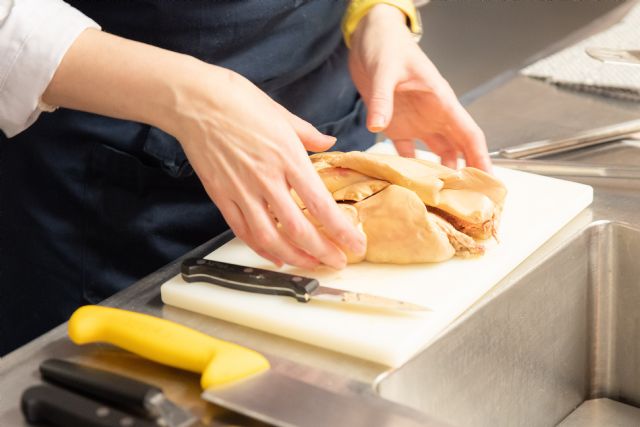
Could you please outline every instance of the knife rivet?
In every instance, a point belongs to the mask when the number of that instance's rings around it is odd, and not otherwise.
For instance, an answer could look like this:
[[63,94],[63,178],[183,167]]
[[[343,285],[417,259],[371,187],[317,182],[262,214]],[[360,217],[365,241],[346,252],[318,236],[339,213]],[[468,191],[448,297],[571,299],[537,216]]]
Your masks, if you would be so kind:
[[301,282],[303,280],[302,277],[301,277],[295,276],[297,277],[293,277],[291,280],[295,282]]
[[109,408],[102,406],[96,409],[96,415],[99,417],[105,417],[109,415],[110,413],[110,412]]
[[135,422],[131,417],[125,417],[120,420],[120,425],[124,427],[134,426]]
[[253,268],[247,267],[243,269],[243,272],[247,273],[251,273],[253,272]]

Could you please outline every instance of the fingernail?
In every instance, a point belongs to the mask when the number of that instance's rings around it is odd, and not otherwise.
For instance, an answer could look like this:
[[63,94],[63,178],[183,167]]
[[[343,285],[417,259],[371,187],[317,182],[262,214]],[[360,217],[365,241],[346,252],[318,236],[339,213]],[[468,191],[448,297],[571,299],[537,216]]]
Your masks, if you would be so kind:
[[481,169],[485,169],[483,170],[488,173],[493,175],[494,174],[493,165],[490,159],[481,166]]
[[320,262],[308,262],[298,266],[299,267],[306,270],[314,270],[318,267],[319,263]]
[[333,144],[334,143],[337,141],[337,138],[333,136],[329,135],[325,135],[326,139],[330,140]]
[[333,263],[331,266],[332,267],[339,270],[345,268],[347,264],[346,262],[346,258],[338,262]]
[[370,122],[371,126],[371,130],[376,131],[382,130],[384,128],[385,124],[385,116],[381,114],[377,113],[378,114],[373,114]]

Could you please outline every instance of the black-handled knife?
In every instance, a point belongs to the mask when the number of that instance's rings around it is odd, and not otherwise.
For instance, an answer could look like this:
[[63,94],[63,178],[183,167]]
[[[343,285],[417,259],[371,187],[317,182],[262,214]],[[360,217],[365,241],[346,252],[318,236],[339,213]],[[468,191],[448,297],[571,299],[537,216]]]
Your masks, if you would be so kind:
[[59,427],[158,427],[155,422],[126,413],[90,399],[60,388],[47,385],[37,385],[29,388],[22,394],[21,403],[22,412],[29,423],[45,423],[50,426]]
[[122,409],[147,417],[162,419],[168,427],[185,427],[194,425],[198,422],[197,418],[188,411],[181,408],[165,397],[163,391],[158,387],[130,378],[104,370],[60,359],[49,359],[41,363],[40,370],[42,377],[46,380],[82,394],[114,405]]
[[312,299],[320,299],[387,309],[424,311],[428,308],[407,302],[374,295],[321,286],[317,280],[312,278],[273,271],[200,258],[190,258],[183,261],[181,268],[181,276],[187,282],[205,282],[233,289],[255,293],[289,296],[303,303],[308,302]]

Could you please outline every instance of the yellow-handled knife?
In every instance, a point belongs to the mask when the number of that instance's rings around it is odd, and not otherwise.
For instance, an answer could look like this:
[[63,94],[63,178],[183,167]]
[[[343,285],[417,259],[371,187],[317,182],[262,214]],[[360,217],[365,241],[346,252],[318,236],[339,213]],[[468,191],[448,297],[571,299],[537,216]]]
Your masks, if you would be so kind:
[[421,413],[373,395],[352,396],[334,393],[280,373],[271,368],[269,361],[260,353],[232,343],[220,340],[168,320],[120,309],[98,306],[85,306],[78,309],[69,320],[68,331],[71,340],[79,345],[97,342],[106,342],[162,364],[202,374],[201,384],[204,389],[203,398],[221,406],[277,426],[328,426],[350,425],[415,427],[428,425],[441,426]]
[[98,306],[85,306],[78,309],[69,320],[68,329],[70,339],[77,344],[85,344],[95,342],[107,342],[151,360],[166,365],[202,374],[201,387],[206,388],[220,386],[251,376],[269,369],[270,365],[267,359],[259,353],[241,346],[214,338],[174,322],[144,314],[113,308]]

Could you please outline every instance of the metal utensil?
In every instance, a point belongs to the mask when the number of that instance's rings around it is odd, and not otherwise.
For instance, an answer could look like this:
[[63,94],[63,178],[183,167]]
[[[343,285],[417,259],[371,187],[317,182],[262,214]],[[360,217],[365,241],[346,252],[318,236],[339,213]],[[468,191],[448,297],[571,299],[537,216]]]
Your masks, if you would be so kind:
[[152,385],[104,370],[60,359],[47,359],[40,366],[40,372],[44,379],[92,398],[120,407],[120,408],[160,420],[162,425],[170,427],[188,427],[197,425],[199,421],[194,415],[167,399],[161,389]]
[[336,394],[271,370],[224,387],[210,388],[202,393],[202,398],[213,403],[256,418],[276,426],[316,427],[335,426],[366,427],[382,426],[389,427],[435,427],[435,423],[427,421],[424,415],[410,408],[401,406],[372,394],[357,396]]
[[173,322],[147,315],[119,309],[97,306],[84,306],[74,312],[68,324],[69,336],[76,344],[105,342],[118,346],[151,360],[174,367],[202,373],[201,383],[206,392],[201,396],[206,400],[277,426],[321,427],[333,425],[403,427],[434,426],[433,421],[423,414],[409,408],[381,398],[376,395],[358,396],[336,395],[326,390],[280,373],[272,369],[268,360],[259,353],[244,347],[217,339]]
[[492,152],[489,155],[494,158],[521,159],[526,158],[529,159],[578,149],[626,138],[636,133],[640,132],[640,120],[634,120],[588,130],[587,130],[565,138],[543,140],[517,145]]
[[109,407],[104,404],[63,389],[47,385],[39,385],[31,387],[24,391],[21,398],[21,410],[29,423],[45,424],[56,427],[159,427],[155,422],[126,413]]
[[560,176],[589,177],[625,179],[640,179],[640,167],[622,167],[603,164],[580,163],[564,161],[526,160],[493,158],[492,161],[494,165],[543,175]]
[[183,279],[188,282],[205,282],[233,289],[255,293],[289,296],[293,297],[300,302],[306,303],[313,299],[326,300],[337,302],[362,305],[377,308],[417,311],[428,311],[428,308],[408,302],[374,295],[321,286],[316,279],[256,268],[232,264],[200,258],[189,258],[182,262],[181,273]]
[[606,63],[629,65],[633,65],[637,66],[640,65],[640,50],[617,49],[596,47],[586,47],[585,52],[591,57]]

